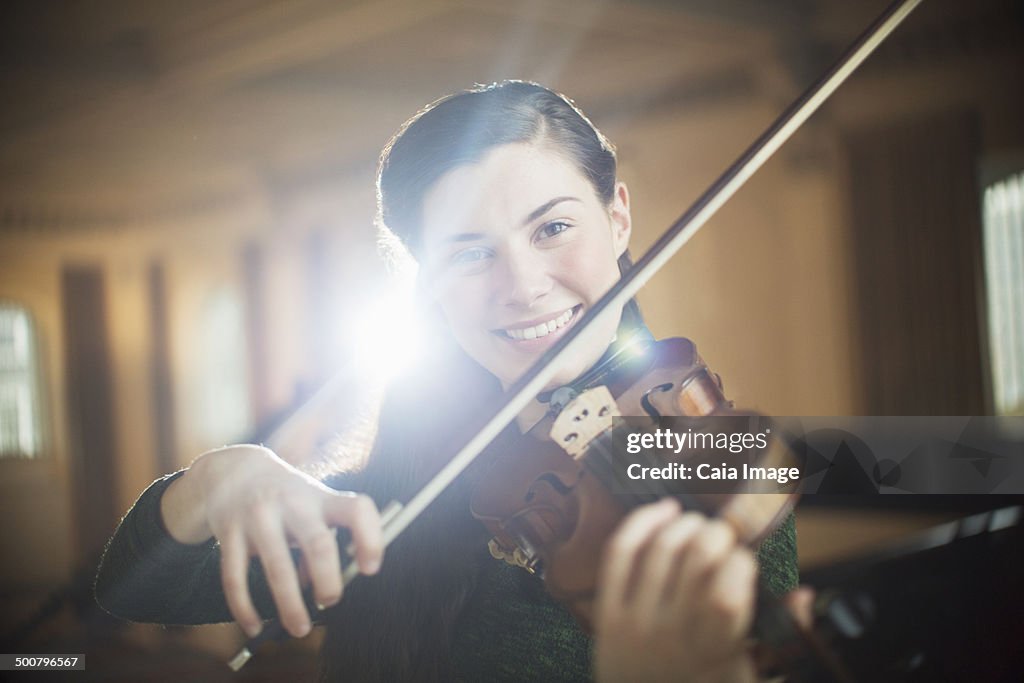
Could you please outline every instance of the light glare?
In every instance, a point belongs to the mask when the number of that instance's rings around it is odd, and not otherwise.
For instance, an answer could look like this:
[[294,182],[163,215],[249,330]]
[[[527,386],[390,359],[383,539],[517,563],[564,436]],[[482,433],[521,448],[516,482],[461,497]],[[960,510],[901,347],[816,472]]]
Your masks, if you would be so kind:
[[422,355],[423,338],[418,313],[414,305],[411,283],[398,280],[390,287],[368,301],[365,307],[355,315],[351,337],[354,355],[354,372],[365,380],[385,382],[410,368]]

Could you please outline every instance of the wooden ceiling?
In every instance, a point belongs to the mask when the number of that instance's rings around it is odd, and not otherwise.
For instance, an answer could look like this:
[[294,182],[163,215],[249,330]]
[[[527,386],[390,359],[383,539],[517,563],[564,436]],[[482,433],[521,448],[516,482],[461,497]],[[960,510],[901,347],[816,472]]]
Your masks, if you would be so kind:
[[[48,213],[69,215],[83,225],[170,210],[182,205],[223,202],[259,186],[319,175],[336,176],[369,167],[388,136],[414,109],[442,94],[476,83],[512,77],[534,79],[568,92],[601,122],[667,103],[750,96],[778,88],[798,90],[880,11],[885,1],[790,0],[765,3],[754,0],[507,0],[338,1],[334,0],[182,0],[155,2],[66,0],[6,3],[0,38],[0,85],[6,97],[0,112],[0,211],[4,228],[46,220]],[[927,0],[904,36],[931,35],[939,25],[952,25],[965,10],[954,0]],[[1008,3],[992,1],[981,5],[1003,8]]]

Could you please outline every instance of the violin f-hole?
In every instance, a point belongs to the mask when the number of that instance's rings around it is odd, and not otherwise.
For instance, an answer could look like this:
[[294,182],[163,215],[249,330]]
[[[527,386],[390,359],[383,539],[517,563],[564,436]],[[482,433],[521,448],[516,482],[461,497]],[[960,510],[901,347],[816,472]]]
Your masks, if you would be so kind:
[[654,392],[664,393],[670,391],[674,385],[673,383],[663,383],[645,391],[640,399],[642,408],[651,418],[656,420],[661,417],[661,414],[650,401],[650,395]]
[[527,493],[524,497],[524,502],[532,502],[537,493],[536,486],[542,482],[546,482],[554,491],[563,496],[567,495],[571,492],[572,487],[566,485],[555,475],[551,473],[545,473],[537,478],[535,482],[530,487]]

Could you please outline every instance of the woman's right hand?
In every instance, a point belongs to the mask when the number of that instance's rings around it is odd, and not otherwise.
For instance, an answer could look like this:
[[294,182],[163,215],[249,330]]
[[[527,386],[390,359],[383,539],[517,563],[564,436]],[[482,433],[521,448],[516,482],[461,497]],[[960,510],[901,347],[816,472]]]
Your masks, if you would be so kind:
[[261,446],[237,445],[205,452],[164,492],[160,510],[169,535],[183,543],[200,543],[214,536],[220,544],[222,584],[227,603],[234,618],[251,638],[262,629],[262,620],[253,603],[248,587],[249,558],[259,557],[283,627],[294,637],[304,637],[311,629],[310,618],[302,598],[300,580],[289,549],[291,543],[301,550],[304,567],[312,584],[315,601],[324,608],[339,602],[343,590],[339,551],[334,527],[345,527],[351,531],[360,572],[371,575],[378,570],[384,549],[380,516],[372,500],[365,495],[336,491],[289,465],[270,450]]

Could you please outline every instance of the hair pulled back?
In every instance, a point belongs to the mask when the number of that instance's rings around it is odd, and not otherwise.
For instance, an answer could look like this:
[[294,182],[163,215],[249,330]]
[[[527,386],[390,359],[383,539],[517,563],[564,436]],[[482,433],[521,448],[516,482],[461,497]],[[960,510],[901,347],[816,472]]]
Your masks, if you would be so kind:
[[508,80],[466,90],[440,99],[425,107],[402,126],[382,152],[377,177],[377,223],[384,246],[393,248],[396,238],[415,258],[420,245],[420,213],[425,194],[447,172],[461,165],[478,162],[491,148],[512,143],[542,144],[571,161],[590,182],[597,196],[607,205],[612,202],[616,180],[616,157],[614,147],[569,98],[535,83],[515,80]]

